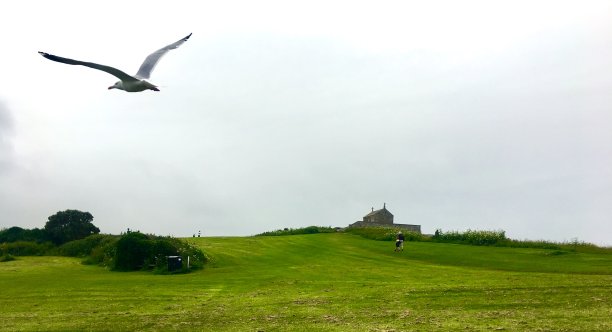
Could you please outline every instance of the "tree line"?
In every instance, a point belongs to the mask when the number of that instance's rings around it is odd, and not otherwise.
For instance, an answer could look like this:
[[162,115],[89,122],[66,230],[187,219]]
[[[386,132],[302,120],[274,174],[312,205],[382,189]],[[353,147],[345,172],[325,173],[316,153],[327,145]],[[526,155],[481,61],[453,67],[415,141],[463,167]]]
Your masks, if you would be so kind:
[[189,266],[183,265],[181,269],[171,272],[186,272],[203,267],[208,258],[198,247],[176,238],[159,236],[130,231],[120,235],[100,234],[100,229],[93,224],[93,217],[91,213],[77,210],[65,210],[48,217],[48,220],[43,228],[26,229],[19,227],[12,227],[0,231],[0,262],[14,260],[16,256],[51,255],[78,257],[83,258],[83,263],[104,266],[110,269],[118,271],[151,270],[162,273],[169,272],[167,258],[171,256],[176,257],[180,256],[184,261],[189,262]]
[[70,210],[60,211],[48,217],[48,220],[43,228],[26,229],[16,226],[0,231],[0,243],[6,243],[22,241],[42,243],[47,242],[51,242],[55,245],[61,245],[68,242],[85,238],[91,235],[100,233],[100,229],[93,224],[93,217],[92,213],[75,210]]

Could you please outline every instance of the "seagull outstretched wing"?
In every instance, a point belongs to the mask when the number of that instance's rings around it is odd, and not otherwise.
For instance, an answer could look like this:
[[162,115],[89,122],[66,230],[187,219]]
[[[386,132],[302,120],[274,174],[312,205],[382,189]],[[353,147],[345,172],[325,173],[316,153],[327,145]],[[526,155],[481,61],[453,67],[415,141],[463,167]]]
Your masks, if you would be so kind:
[[135,77],[142,79],[149,79],[151,73],[161,58],[169,51],[177,48],[189,39],[192,34],[190,33],[189,35],[183,38],[176,42],[166,46],[154,52],[147,57],[140,67]]
[[50,60],[66,64],[73,65],[80,65],[88,67],[106,72],[118,78],[123,81],[139,81],[135,77],[131,76],[120,70],[113,67],[108,66],[90,62],[85,62],[77,60],[61,57],[43,52],[37,52],[44,57]]

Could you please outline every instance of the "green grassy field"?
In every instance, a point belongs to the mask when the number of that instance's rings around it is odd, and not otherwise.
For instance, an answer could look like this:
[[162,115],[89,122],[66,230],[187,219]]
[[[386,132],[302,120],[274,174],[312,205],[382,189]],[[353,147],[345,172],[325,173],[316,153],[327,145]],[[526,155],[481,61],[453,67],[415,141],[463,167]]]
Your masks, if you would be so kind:
[[304,331],[474,331],[612,331],[612,256],[608,253],[577,253],[549,250],[482,247],[436,243],[408,242],[403,253],[393,253],[393,243],[369,240],[353,235],[340,233],[273,237],[222,238],[197,238],[188,240],[202,247],[212,258],[206,269],[183,275],[156,275],[144,272],[121,273],[94,266],[82,265],[78,259],[61,257],[20,257],[15,261],[0,263],[0,330],[42,330],[46,331],[87,330],[103,330]]

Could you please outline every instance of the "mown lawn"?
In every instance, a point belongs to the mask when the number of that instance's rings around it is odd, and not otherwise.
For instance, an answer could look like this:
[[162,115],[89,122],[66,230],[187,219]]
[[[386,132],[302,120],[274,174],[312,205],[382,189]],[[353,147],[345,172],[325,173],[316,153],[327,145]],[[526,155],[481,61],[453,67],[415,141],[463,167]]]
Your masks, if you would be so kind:
[[213,258],[206,269],[185,275],[153,275],[145,272],[127,273],[111,272],[99,267],[82,265],[78,259],[55,257],[22,257],[16,261],[0,263],[0,330],[114,330],[291,331],[410,331],[454,330],[559,331],[612,331],[612,255],[563,252],[548,250],[501,248],[410,242],[403,253],[393,253],[393,243],[368,240],[349,234],[318,234],[280,237],[217,238],[189,239],[202,247]]

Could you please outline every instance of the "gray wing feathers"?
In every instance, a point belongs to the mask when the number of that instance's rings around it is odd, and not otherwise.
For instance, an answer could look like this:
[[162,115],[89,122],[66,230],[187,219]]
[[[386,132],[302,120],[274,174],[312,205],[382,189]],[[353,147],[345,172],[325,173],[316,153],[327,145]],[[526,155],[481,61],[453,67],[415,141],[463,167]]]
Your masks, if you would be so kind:
[[189,39],[192,34],[190,33],[189,35],[176,42],[166,46],[156,51],[148,56],[147,57],[140,67],[135,77],[143,79],[149,79],[151,73],[161,58],[169,51],[177,48]]
[[42,52],[39,52],[42,56],[50,60],[66,64],[73,65],[80,65],[103,71],[108,73],[118,78],[123,81],[136,81],[137,79],[132,76],[127,74],[121,70],[108,66],[98,64],[90,62],[86,62],[65,58]]

